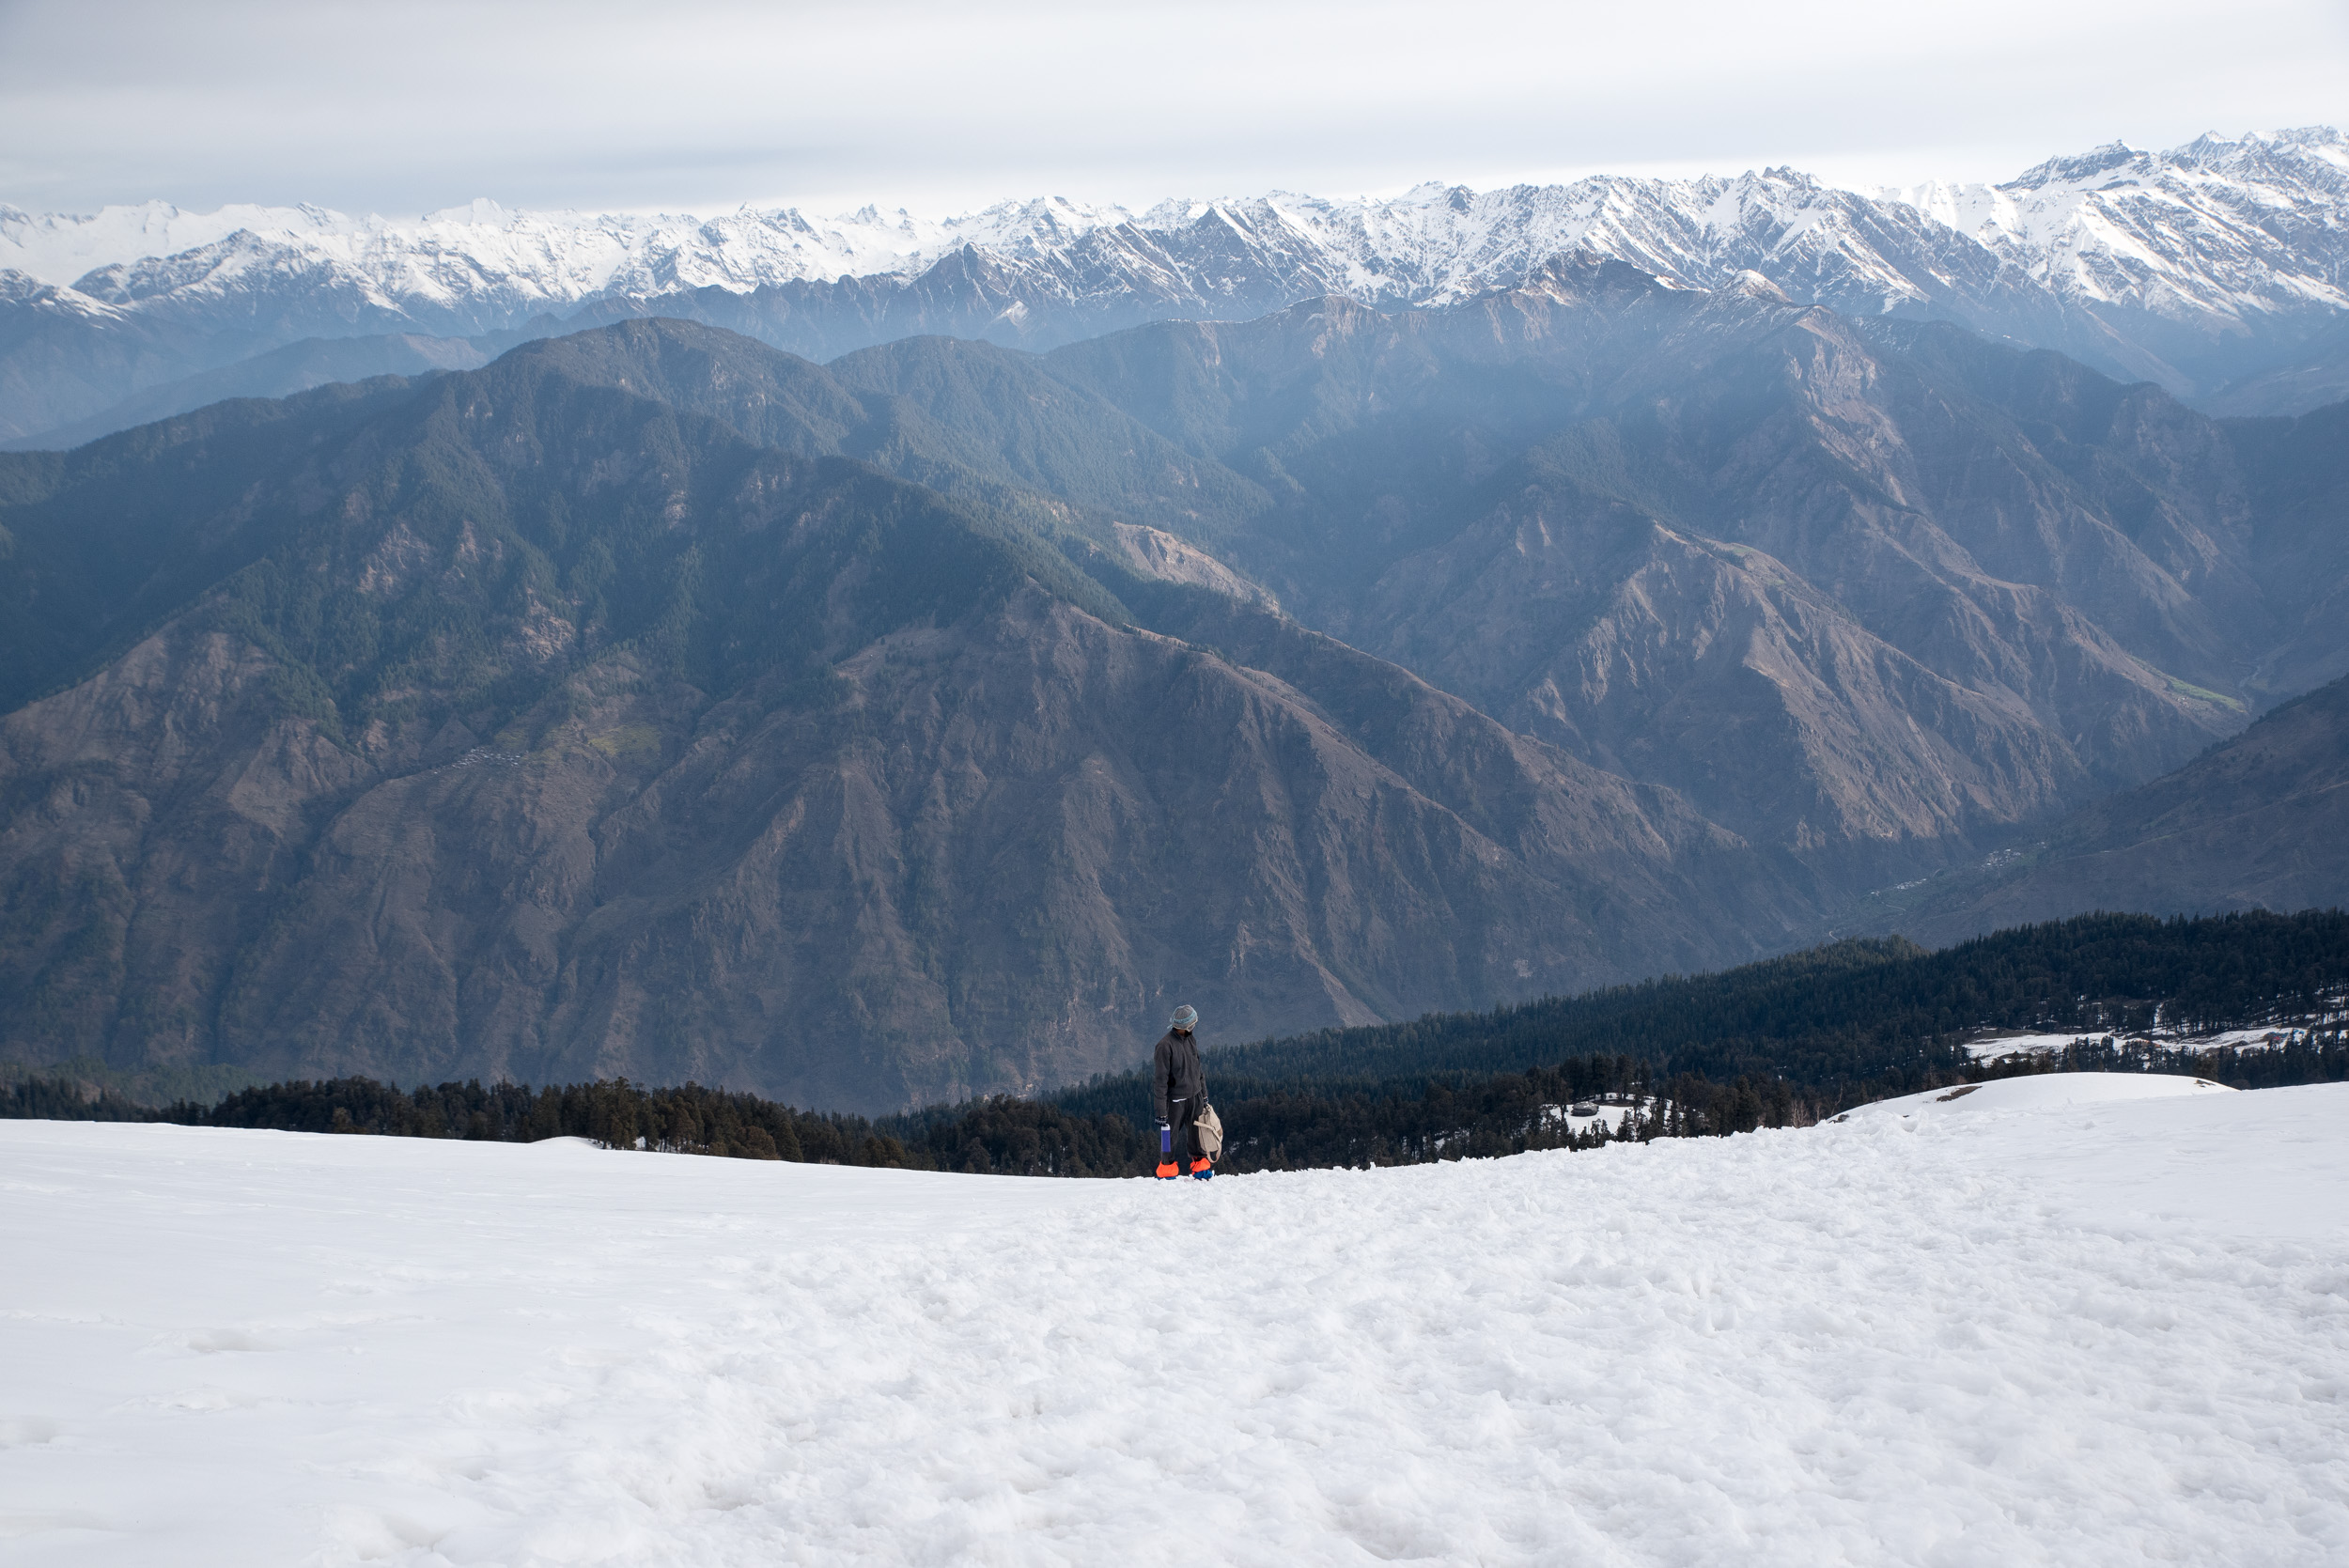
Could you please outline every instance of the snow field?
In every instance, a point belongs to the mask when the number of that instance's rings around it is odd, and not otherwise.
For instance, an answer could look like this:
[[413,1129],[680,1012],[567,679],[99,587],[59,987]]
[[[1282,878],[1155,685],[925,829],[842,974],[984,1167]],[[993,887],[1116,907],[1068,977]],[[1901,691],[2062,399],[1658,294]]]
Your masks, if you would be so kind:
[[2075,1083],[2049,1103],[1958,1102],[1834,1126],[1373,1172],[1328,1172],[1176,1184],[1021,1181],[509,1146],[68,1124],[0,1123],[0,1552],[13,1568],[53,1564],[984,1562],[1937,1564],[2349,1561],[2349,1086],[2114,1100]]
[[1833,1119],[1837,1125],[1871,1125],[1893,1120],[1954,1117],[1978,1121],[1987,1112],[2016,1110],[2061,1110],[2077,1107],[2096,1107],[2136,1101],[2236,1093],[2232,1088],[2202,1079],[2159,1074],[2046,1073],[1928,1091],[1858,1107]]
[[2084,1031],[2068,1033],[2038,1033],[2011,1035],[1968,1042],[1963,1047],[1971,1060],[1981,1062],[2015,1055],[2034,1054],[2061,1051],[2078,1040],[2101,1041],[2109,1037],[2109,1031]]

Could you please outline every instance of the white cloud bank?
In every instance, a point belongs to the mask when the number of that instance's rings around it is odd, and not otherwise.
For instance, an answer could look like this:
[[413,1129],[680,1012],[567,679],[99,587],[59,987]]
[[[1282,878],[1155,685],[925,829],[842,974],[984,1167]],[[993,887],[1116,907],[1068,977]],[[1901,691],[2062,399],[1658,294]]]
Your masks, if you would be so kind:
[[2178,0],[1992,0],[1901,8],[1843,0],[1784,8],[1707,0],[1643,7],[1477,0],[1447,5],[935,3],[601,6],[598,5],[0,4],[0,199],[39,210],[165,198],[188,207],[308,200],[349,210],[413,213],[487,194],[510,206],[718,210],[747,201],[833,209],[876,200],[933,212],[1036,193],[1141,205],[1174,194],[1392,191],[1432,177],[1482,185],[1588,172],[1724,171],[1787,162],[1850,181],[2002,177],[2042,157],[2114,138],[2168,146],[2202,132],[2349,120],[2349,23],[2332,0],[2248,0],[2220,13]]

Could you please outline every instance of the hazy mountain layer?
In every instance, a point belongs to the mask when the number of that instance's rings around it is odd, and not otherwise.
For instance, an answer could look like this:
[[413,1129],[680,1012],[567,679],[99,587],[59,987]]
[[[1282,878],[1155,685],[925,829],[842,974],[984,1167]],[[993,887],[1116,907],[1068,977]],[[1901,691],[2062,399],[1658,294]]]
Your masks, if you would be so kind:
[[[1669,785],[1755,842],[1902,873],[1968,852],[1970,839],[2160,773],[2238,722],[2226,696],[2248,670],[2205,600],[2252,589],[2203,568],[2230,550],[2193,528],[2183,545],[2142,526],[2143,547],[2120,534],[2093,460],[2061,449],[2085,477],[2064,474],[1965,381],[1964,353],[1943,345],[1937,359],[1871,341],[1843,319],[1766,298],[1665,290],[1626,268],[1555,272],[1542,287],[1441,312],[1386,317],[1337,300],[1242,325],[1147,327],[1037,360],[984,346],[921,340],[865,350],[823,368],[657,322],[548,346],[571,370],[717,417],[765,444],[850,454],[1087,541],[1084,560],[1269,599],[1604,768]],[[2172,508],[2208,512],[2213,427],[2148,390],[2181,426]],[[2085,377],[2040,402],[2111,384],[2050,360],[2041,375]],[[2084,447],[2108,438],[2107,409],[2074,414]],[[2167,549],[2201,597],[2145,551]]]

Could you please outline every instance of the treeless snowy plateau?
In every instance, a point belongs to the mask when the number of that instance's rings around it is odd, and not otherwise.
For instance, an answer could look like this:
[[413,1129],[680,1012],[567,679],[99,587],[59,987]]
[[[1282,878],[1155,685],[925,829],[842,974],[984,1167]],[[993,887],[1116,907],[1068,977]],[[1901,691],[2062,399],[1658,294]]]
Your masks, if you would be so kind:
[[2349,1562],[2349,1085],[2232,1094],[2176,1079],[2063,1077],[1892,1103],[1818,1128],[1438,1166],[1159,1184],[980,1178],[522,1146],[101,1125],[0,1123],[0,1556],[13,1568],[54,1565],[1009,1563],[1954,1564]]

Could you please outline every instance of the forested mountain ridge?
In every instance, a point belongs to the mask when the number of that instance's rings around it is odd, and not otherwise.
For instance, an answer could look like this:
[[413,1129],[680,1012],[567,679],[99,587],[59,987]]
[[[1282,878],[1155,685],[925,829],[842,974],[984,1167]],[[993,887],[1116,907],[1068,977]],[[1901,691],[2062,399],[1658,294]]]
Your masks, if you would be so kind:
[[1215,1049],[1206,1058],[1220,1079],[1265,1083],[1409,1082],[1443,1075],[1517,1070],[1575,1056],[1611,1054],[1727,1077],[1763,1071],[1812,1087],[1927,1063],[1949,1069],[1965,1057],[1946,1055],[1980,1032],[2195,1033],[2342,1012],[2349,984],[2349,915],[2337,908],[2162,920],[2141,915],[2096,914],[2007,928],[1933,951],[1903,939],[1852,939],[1706,975],[1666,975],[1571,997],[1551,997],[1473,1015],[1454,1015]]

